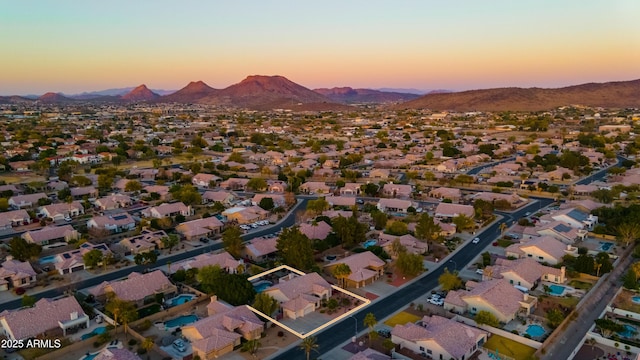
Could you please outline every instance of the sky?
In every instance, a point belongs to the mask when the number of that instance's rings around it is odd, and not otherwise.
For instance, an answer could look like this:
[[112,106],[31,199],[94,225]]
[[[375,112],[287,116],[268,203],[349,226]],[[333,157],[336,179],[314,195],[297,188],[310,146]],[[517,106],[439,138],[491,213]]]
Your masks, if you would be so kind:
[[288,1],[266,0],[245,1],[211,0],[113,0],[105,1],[43,0],[39,1],[4,1],[0,15],[0,95],[41,94],[51,91],[69,94],[145,84],[152,89],[180,89],[190,81],[202,80],[214,88],[224,88],[240,81],[249,75],[281,75],[308,88],[347,86],[358,88],[401,88],[463,90],[509,86],[528,87],[559,87],[590,82],[622,81],[640,79],[640,0],[394,0]]

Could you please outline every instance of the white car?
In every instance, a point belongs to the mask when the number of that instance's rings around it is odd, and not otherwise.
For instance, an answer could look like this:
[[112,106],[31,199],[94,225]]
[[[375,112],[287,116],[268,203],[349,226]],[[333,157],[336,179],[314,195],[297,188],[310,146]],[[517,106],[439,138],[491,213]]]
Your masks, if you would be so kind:
[[65,221],[70,222],[72,221],[71,217],[68,217],[68,216],[64,218]]
[[480,242],[480,238],[479,237],[475,237],[472,241],[473,244],[476,244]]

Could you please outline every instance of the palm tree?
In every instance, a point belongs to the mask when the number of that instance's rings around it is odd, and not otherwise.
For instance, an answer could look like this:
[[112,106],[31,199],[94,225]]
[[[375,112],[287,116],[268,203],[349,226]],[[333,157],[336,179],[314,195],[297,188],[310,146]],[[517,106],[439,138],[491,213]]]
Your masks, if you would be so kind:
[[373,334],[375,334],[374,330],[373,330],[375,325],[377,324],[377,320],[374,314],[370,312],[371,313],[367,313],[363,321],[364,325],[368,327],[369,329],[369,344],[371,344]]
[[248,352],[253,356],[256,357],[256,355],[255,355],[259,349],[261,345],[261,344],[257,339],[253,339],[246,342],[242,345],[242,350]]
[[315,351],[318,352],[317,348],[318,349],[319,345],[316,343],[317,339],[313,336],[309,336],[309,337],[304,338],[299,346],[299,348],[305,351],[306,356],[306,360],[309,360],[311,351]]
[[640,225],[636,223],[627,222],[619,225],[616,229],[618,235],[617,240],[624,242],[627,247],[630,242],[636,240],[640,235]]
[[343,263],[339,264],[333,269],[332,274],[335,278],[339,280],[343,289],[345,286],[345,280],[352,272],[350,268],[347,264]]
[[150,359],[149,351],[152,349],[154,345],[154,341],[153,338],[147,336],[141,344],[141,346],[147,353],[147,359]]
[[504,233],[506,230],[508,226],[506,223],[507,222],[502,222],[499,227],[501,232],[501,234],[505,234]]

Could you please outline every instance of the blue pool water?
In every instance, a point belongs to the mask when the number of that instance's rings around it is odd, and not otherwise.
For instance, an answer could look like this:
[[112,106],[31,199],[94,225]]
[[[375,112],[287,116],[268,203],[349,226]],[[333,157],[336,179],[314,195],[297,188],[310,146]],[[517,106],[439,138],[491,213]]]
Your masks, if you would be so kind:
[[550,285],[550,294],[556,296],[561,296],[564,292],[566,288],[563,286],[553,284],[555,285]]
[[610,249],[614,244],[610,242],[600,242],[600,246],[599,251],[609,251]]
[[633,296],[632,298],[632,302],[636,303],[640,303],[640,296]]
[[98,351],[97,353],[89,354],[84,356],[81,360],[93,360],[99,353]]
[[637,333],[637,328],[631,325],[625,324],[624,327],[625,330],[621,332],[617,333],[621,336],[625,338],[633,338]]
[[264,280],[253,285],[254,288],[257,293],[261,293],[262,292],[268,288],[272,286],[272,283],[268,281]]
[[544,328],[542,326],[535,324],[533,324],[528,326],[526,330],[526,334],[530,335],[532,337],[539,337],[543,336],[546,332]]
[[107,327],[100,327],[96,328],[90,333],[82,335],[80,339],[85,340],[94,336],[96,336],[105,333],[107,329],[105,328]]
[[362,247],[366,249],[377,244],[377,240],[373,239],[369,240],[368,240],[363,243]]
[[50,255],[52,256],[48,256],[40,258],[39,263],[43,265],[46,264],[50,264],[55,262],[55,260],[56,256],[54,255]]
[[195,315],[184,315],[177,318],[172,319],[165,322],[165,327],[170,328],[180,327],[189,324],[196,322],[199,318]]
[[182,294],[178,296],[173,298],[166,301],[166,305],[170,307],[181,305],[194,299],[196,296],[192,294]]

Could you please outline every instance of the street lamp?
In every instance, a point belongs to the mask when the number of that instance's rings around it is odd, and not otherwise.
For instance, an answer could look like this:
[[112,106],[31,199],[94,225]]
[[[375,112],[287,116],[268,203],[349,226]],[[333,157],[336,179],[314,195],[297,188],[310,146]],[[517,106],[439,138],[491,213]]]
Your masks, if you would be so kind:
[[358,335],[357,326],[357,319],[352,315],[351,315],[348,317],[354,319],[355,331],[353,339],[352,337],[352,342],[355,344],[357,340],[357,333]]

